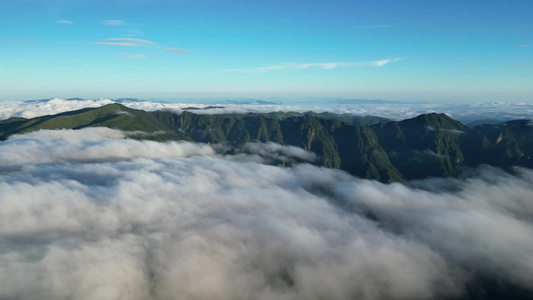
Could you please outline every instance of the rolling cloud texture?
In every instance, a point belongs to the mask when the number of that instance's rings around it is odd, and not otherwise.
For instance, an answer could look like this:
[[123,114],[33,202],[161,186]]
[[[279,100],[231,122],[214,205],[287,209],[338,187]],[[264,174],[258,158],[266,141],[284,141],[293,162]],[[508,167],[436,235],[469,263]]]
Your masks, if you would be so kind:
[[0,299],[352,299],[426,299],[458,296],[472,276],[479,274],[494,276],[528,289],[533,289],[533,170],[517,169],[514,175],[484,166],[462,179],[430,179],[404,184],[386,184],[358,179],[339,171],[302,164],[287,168],[261,164],[262,160],[290,153],[313,159],[305,151],[273,144],[252,144],[257,155],[225,156],[209,145],[172,142],[162,143],[124,139],[127,133],[105,128],[92,128],[80,130],[43,131],[10,137],[0,147]]

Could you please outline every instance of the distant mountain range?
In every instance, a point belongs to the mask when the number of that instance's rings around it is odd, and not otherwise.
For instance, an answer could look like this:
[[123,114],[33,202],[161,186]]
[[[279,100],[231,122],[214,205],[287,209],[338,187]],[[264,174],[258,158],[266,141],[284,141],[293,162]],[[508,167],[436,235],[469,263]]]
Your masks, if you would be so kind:
[[[300,147],[313,152],[318,156],[315,164],[331,168],[341,169],[359,177],[387,182],[405,181],[433,176],[457,176],[467,167],[474,167],[483,164],[509,169],[513,166],[533,167],[533,123],[529,120],[517,120],[491,125],[480,125],[470,128],[444,114],[425,114],[398,122],[372,116],[360,117],[346,114],[281,112],[237,114],[197,114],[192,111],[175,112],[167,110],[148,112],[129,108],[117,103],[95,108],[89,108],[48,116],[44,116],[31,119],[15,118],[0,121],[0,139],[5,140],[11,135],[46,129],[78,129],[88,127],[106,127],[128,131],[131,138],[162,141],[181,140],[224,145],[224,153],[236,153],[251,150],[243,146],[250,142],[272,142]],[[299,159],[289,157],[290,163],[298,163]]]

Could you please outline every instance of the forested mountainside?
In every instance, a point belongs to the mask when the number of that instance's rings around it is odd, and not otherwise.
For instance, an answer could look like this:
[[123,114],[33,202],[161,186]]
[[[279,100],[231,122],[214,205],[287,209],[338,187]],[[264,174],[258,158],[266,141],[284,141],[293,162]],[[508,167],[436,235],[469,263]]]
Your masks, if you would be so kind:
[[[224,145],[221,150],[230,153],[246,151],[244,146],[250,142],[271,142],[299,147],[314,152],[318,157],[315,164],[330,168],[341,169],[359,177],[387,182],[392,182],[419,179],[431,176],[457,176],[464,167],[473,167],[484,164],[505,168],[516,166],[533,167],[533,127],[530,120],[516,120],[494,125],[482,125],[470,128],[444,114],[426,114],[398,122],[371,116],[361,117],[328,113],[287,113],[283,112],[236,114],[198,114],[193,111],[174,112],[165,110],[149,112],[129,108],[117,103],[31,119],[15,118],[0,121],[0,139],[5,140],[11,135],[46,129],[78,129],[88,127],[105,127],[127,131],[132,138],[162,141],[181,140]],[[298,159],[290,158],[293,163],[297,163]]]

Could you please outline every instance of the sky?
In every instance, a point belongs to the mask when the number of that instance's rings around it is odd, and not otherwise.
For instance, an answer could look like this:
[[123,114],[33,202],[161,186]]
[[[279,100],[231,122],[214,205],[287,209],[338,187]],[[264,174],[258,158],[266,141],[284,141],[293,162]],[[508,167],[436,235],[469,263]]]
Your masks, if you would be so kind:
[[252,97],[266,99],[274,97],[289,98],[318,97],[428,101],[433,102],[484,102],[488,101],[533,102],[533,25],[531,1],[420,1],[416,0],[350,1],[294,1],[130,0],[21,0],[3,1],[0,19],[0,100],[25,100],[57,97],[108,98],[127,97],[172,100],[210,98]]

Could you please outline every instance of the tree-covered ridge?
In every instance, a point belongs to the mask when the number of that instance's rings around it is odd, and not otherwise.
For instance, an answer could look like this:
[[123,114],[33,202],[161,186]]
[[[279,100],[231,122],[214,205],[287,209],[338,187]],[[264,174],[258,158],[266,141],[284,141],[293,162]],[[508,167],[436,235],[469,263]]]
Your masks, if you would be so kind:
[[398,122],[375,117],[362,117],[321,113],[287,113],[283,112],[236,114],[199,114],[189,111],[178,113],[166,110],[150,112],[128,108],[120,104],[111,104],[97,108],[91,108],[30,119],[16,118],[0,121],[0,139],[5,139],[10,135],[44,129],[107,127],[127,131],[132,138],[159,140],[159,141],[182,140],[225,145],[224,151],[240,152],[245,150],[245,144],[251,142],[271,142],[299,147],[314,152],[319,157],[314,163],[330,168],[341,169],[359,177],[389,182],[424,178],[430,176],[456,176],[464,166],[472,167],[483,164],[507,168],[515,165],[533,167],[533,127],[530,120],[518,120],[495,125],[481,125],[471,129],[444,114],[426,114]]

